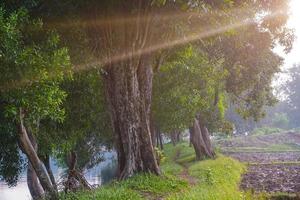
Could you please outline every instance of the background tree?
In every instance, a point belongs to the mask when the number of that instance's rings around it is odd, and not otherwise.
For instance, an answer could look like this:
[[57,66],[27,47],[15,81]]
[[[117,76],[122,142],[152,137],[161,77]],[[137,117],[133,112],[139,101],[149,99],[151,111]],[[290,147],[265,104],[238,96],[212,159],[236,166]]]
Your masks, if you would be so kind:
[[[165,64],[161,67],[159,72],[155,76],[154,82],[153,103],[153,108],[155,124],[164,132],[172,133],[173,130],[182,131],[188,129],[193,122],[196,116],[198,116],[197,122],[198,130],[192,133],[192,142],[197,153],[197,158],[201,159],[206,156],[215,156],[210,144],[206,145],[210,141],[205,141],[209,136],[205,129],[207,126],[212,130],[219,128],[224,114],[224,105],[223,86],[226,75],[226,71],[222,69],[222,60],[216,61],[209,61],[206,55],[197,48],[191,46],[177,53]],[[201,118],[202,134],[200,129],[199,120],[201,114]],[[208,135],[202,136],[207,133]]]
[[294,67],[289,70],[290,79],[286,84],[284,87],[284,90],[287,95],[287,97],[286,101],[288,105],[288,114],[291,124],[292,127],[299,127],[300,116],[299,112],[300,104],[299,106],[300,98],[300,97],[298,93],[300,86],[300,66],[298,65],[294,65]]

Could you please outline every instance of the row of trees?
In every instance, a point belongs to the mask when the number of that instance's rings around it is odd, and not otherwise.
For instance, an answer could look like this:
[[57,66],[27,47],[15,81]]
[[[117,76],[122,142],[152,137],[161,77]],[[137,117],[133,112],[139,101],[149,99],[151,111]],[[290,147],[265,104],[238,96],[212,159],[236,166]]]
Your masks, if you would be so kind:
[[[276,43],[282,44],[289,52],[293,39],[291,31],[285,27],[287,16],[285,1],[201,1],[135,0],[125,1],[119,0],[54,2],[45,0],[29,1],[4,1],[0,11],[0,132],[1,140],[0,177],[11,184],[15,184],[24,162],[21,157],[19,149],[25,154],[28,160],[28,181],[31,194],[35,198],[41,198],[46,193],[51,199],[57,199],[57,188],[49,164],[49,157],[54,155],[65,161],[69,168],[69,173],[66,188],[70,188],[74,179],[84,187],[90,188],[80,171],[101,161],[101,145],[110,148],[112,144],[118,155],[118,177],[123,179],[140,172],[148,172],[161,175],[154,148],[155,140],[162,144],[161,133],[178,133],[186,129],[190,129],[192,143],[198,159],[215,156],[209,137],[209,131],[224,130],[230,129],[229,123],[224,120],[224,113],[229,102],[235,103],[239,114],[257,119],[263,115],[264,106],[275,104],[275,99],[272,93],[271,81],[274,74],[279,71],[282,59],[272,51]],[[81,150],[88,156],[79,157]]]
[[290,129],[299,128],[299,107],[300,109],[299,101],[299,97],[298,90],[299,92],[300,75],[299,71],[300,69],[299,64],[296,64],[292,67],[283,73],[289,78],[285,81],[287,82],[282,82],[281,86],[277,90],[276,96],[280,96],[282,98],[278,102],[274,107],[270,107],[266,109],[266,115],[263,119],[258,122],[256,122],[252,119],[245,121],[241,118],[238,114],[234,113],[234,109],[235,105],[231,105],[226,114],[226,118],[232,122],[235,126],[238,135],[245,132],[249,132],[253,131],[253,129],[261,127],[272,127],[284,129]]

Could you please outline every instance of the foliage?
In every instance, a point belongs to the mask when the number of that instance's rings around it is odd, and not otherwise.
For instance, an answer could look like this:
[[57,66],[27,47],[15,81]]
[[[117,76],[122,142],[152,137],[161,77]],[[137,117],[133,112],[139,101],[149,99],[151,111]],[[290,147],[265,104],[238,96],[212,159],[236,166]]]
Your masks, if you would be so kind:
[[[66,75],[70,76],[70,61],[67,49],[60,47],[60,41],[58,35],[54,32],[44,31],[41,20],[32,20],[25,9],[19,9],[10,13],[5,11],[1,6],[0,14],[0,98],[1,142],[5,143],[8,150],[4,149],[4,154],[1,153],[1,176],[11,184],[15,184],[19,174],[22,162],[19,153],[20,150],[17,145],[17,128],[16,126],[19,122],[19,113],[21,108],[25,113],[25,124],[30,132],[37,134],[40,120],[45,119],[60,121],[64,119],[65,112],[61,105],[66,97],[66,93],[60,87],[60,83],[64,80]],[[7,164],[10,168],[5,168]]]
[[154,150],[156,155],[156,159],[158,159],[158,163],[164,162],[164,161],[166,158],[162,150],[161,151],[158,147],[154,147]]
[[1,181],[5,181],[9,186],[15,186],[23,170],[24,166],[24,160],[21,155],[17,144],[16,141],[17,140],[15,132],[16,132],[16,128],[7,120],[3,114],[3,110],[4,108],[0,106],[0,122],[1,120],[0,127],[0,179]]
[[272,123],[274,127],[285,129],[289,126],[289,121],[288,117],[286,113],[275,113],[274,119],[273,119]]
[[226,75],[226,71],[222,70],[222,60],[213,62],[208,60],[205,54],[203,54],[200,50],[190,46],[175,54],[169,61],[161,67],[159,72],[155,76],[153,94],[153,111],[155,121],[162,131],[169,132],[175,130],[183,130],[189,127],[197,112],[201,112],[206,116],[206,120],[209,122],[213,120],[216,124],[218,118],[222,118],[224,111],[224,103],[223,96],[218,102],[216,107],[214,101],[217,91],[219,96],[222,96],[222,81]]
[[299,105],[300,99],[299,91],[300,87],[300,65],[294,65],[294,67],[289,70],[289,72],[290,80],[286,83],[284,87],[284,91],[287,96],[287,100],[286,101],[288,105],[288,110],[287,108],[288,114],[288,116],[290,120],[292,127],[299,127],[300,122],[299,124],[300,114],[299,116],[300,110],[300,103]]
[[65,81],[62,85],[68,96],[63,105],[65,109],[66,115],[65,119],[63,123],[57,123],[47,120],[42,121],[40,131],[39,144],[45,144],[39,152],[54,153],[64,163],[69,152],[72,150],[76,152],[78,157],[77,167],[81,170],[92,167],[103,160],[102,155],[104,145],[107,149],[111,148],[112,142],[110,123],[108,113],[105,106],[104,97],[102,87],[102,81],[99,73],[97,70],[79,74],[75,74],[73,80]]
[[59,83],[64,79],[64,75],[69,72],[70,61],[68,55],[67,49],[59,47],[59,36],[53,32],[47,33],[43,32],[41,21],[30,19],[26,10],[21,9],[7,16],[4,10],[1,7],[0,11],[1,53],[1,83],[1,96],[6,105],[5,105],[7,117],[16,117],[19,108],[22,107],[26,112],[27,118],[32,123],[37,123],[38,119],[47,118],[54,120],[63,120],[64,112],[61,105],[66,95],[59,87]]

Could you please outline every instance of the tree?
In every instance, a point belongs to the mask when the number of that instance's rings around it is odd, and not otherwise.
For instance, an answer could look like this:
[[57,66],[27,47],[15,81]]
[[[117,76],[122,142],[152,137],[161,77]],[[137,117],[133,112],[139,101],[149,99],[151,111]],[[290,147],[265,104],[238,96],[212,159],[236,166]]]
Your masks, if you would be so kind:
[[[90,45],[90,51],[95,59],[95,63],[79,66],[74,70],[87,70],[92,66],[102,67],[106,98],[109,105],[118,158],[120,178],[126,178],[138,172],[151,172],[156,174],[160,173],[155,157],[150,132],[150,116],[153,68],[159,68],[155,64],[159,66],[162,61],[156,62],[156,55],[160,50],[172,49],[176,46],[184,45],[227,30],[229,26],[225,22],[227,18],[220,17],[210,18],[211,14],[205,15],[207,11],[216,8],[226,10],[232,8],[241,8],[244,4],[240,1],[195,1],[170,1],[152,0],[144,1],[140,0],[122,1],[118,0],[112,1],[105,0],[100,2],[92,1],[70,1],[65,5],[55,2],[55,7],[47,1],[41,1],[40,9],[55,8],[65,9],[63,13],[69,13],[75,10],[77,14],[78,23],[68,23],[61,27],[78,26],[86,32],[87,38]],[[261,12],[272,15],[274,10],[278,9],[281,4],[277,1],[273,5],[272,1],[248,1],[255,5],[255,11]],[[274,22],[265,20],[265,28],[275,27],[274,31],[280,34],[285,33],[274,26]],[[162,23],[171,24],[166,28],[157,28]],[[51,22],[55,22],[55,17],[46,19],[50,26]],[[223,23],[227,25],[222,29],[217,28]],[[216,21],[213,27],[209,26],[212,21]],[[198,32],[199,28],[206,33]],[[193,15],[193,11],[197,11],[197,15]],[[281,44],[288,41],[280,40]],[[282,23],[282,18],[276,18]],[[246,19],[240,23],[239,24],[246,23]],[[206,32],[208,27],[212,29]],[[190,33],[188,35],[181,32]],[[241,17],[237,14],[236,18]]]
[[153,103],[153,110],[155,122],[163,132],[182,131],[189,128],[194,123],[193,128],[191,128],[191,141],[194,147],[198,159],[202,159],[205,157],[214,157],[214,153],[211,146],[207,126],[212,130],[219,128],[223,118],[224,112],[224,103],[223,88],[226,72],[222,67],[223,60],[215,61],[209,61],[206,55],[200,49],[190,46],[172,56],[169,61],[161,67],[159,72],[155,76],[154,82]]
[[[35,136],[38,132],[38,125],[40,120],[47,118],[60,121],[64,118],[64,111],[61,107],[62,103],[66,96],[59,86],[60,82],[64,79],[65,74],[69,72],[70,63],[67,49],[59,47],[59,38],[57,34],[53,32],[45,32],[42,27],[41,20],[31,20],[25,9],[20,9],[11,13],[6,13],[2,7],[0,10],[0,36],[1,43],[0,50],[1,54],[0,61],[1,65],[0,70],[1,90],[0,95],[2,111],[6,121],[9,122],[4,126],[13,127],[16,131],[14,137],[18,143],[20,148],[27,157],[37,176],[44,190],[51,198],[56,199],[57,193],[41,160],[38,155],[34,144]],[[4,136],[3,140],[8,139]]]
[[300,100],[299,91],[298,93],[300,86],[300,69],[299,65],[294,65],[294,67],[289,70],[290,79],[284,86],[284,90],[287,96],[287,97],[286,101],[288,105],[288,110],[287,108],[289,119],[290,117],[290,121],[293,127],[299,127],[299,121],[300,117],[299,112],[300,105],[299,104]]
[[[157,56],[161,50],[171,49],[202,38],[194,37],[202,33],[197,30],[205,31],[208,25],[209,14],[204,14],[212,8],[226,8],[232,4],[230,2],[204,1],[200,3],[196,1],[169,1],[151,0],[147,1],[135,0],[125,2],[116,0],[117,1],[86,2],[76,1],[66,5],[59,4],[51,5],[46,1],[41,1],[41,7],[57,13],[57,10],[61,10],[68,15],[75,10],[77,14],[75,22],[66,21],[60,28],[78,26],[85,30],[95,61],[91,64],[80,65],[74,70],[89,70],[91,66],[102,67],[106,98],[109,105],[116,147],[118,154],[119,173],[121,179],[131,176],[138,172],[151,172],[156,174],[160,173],[156,160],[151,139],[150,128],[150,115],[153,69],[157,69],[163,61],[162,56]],[[188,40],[180,40],[186,35],[182,33],[186,28],[186,24],[189,28]],[[55,19],[50,17],[49,24],[55,23]],[[158,28],[162,23],[169,24],[163,28]],[[194,22],[189,25],[191,14]]]
[[[264,116],[264,110],[265,106],[270,106],[274,104],[276,100],[272,92],[271,82],[274,75],[278,70],[283,60],[272,51],[275,42],[278,41],[285,47],[287,51],[291,48],[292,36],[289,30],[284,27],[286,20],[286,14],[282,14],[278,20],[271,21],[268,16],[278,11],[278,3],[269,2],[265,4],[261,4],[261,2],[249,2],[249,5],[254,6],[254,10],[249,10],[245,19],[251,20],[258,13],[264,10],[267,14],[259,21],[254,22],[244,27],[230,29],[225,34],[206,40],[197,43],[207,56],[207,60],[223,60],[222,66],[223,72],[227,74],[224,85],[221,89],[215,88],[214,98],[207,99],[205,102],[213,102],[218,103],[219,92],[226,92],[230,100],[236,105],[238,113],[247,118],[253,117],[256,121]],[[194,120],[195,124],[191,130],[201,130],[202,136],[198,134],[198,137],[192,137],[192,140],[197,141],[194,146],[198,158],[213,155],[210,151],[211,147],[207,130],[204,126],[200,127],[201,122],[203,125],[211,122],[215,123],[216,127],[221,126],[215,121],[210,119],[209,114],[214,113],[214,110],[208,110],[208,115],[202,114],[200,108],[199,112],[201,120]],[[182,107],[186,110],[187,106],[182,104],[178,107],[170,105],[161,106],[160,109],[174,109],[174,113],[182,111]],[[178,93],[176,97],[164,98],[163,96],[164,92],[158,92],[159,97],[165,104],[173,98],[180,98],[181,93]],[[179,125],[189,118],[177,113],[178,120],[173,124]],[[170,80],[168,85],[171,89],[173,84],[180,83],[183,78],[179,76],[174,81]],[[173,119],[168,110],[161,121]],[[241,15],[229,14],[231,20],[235,20]],[[224,102],[220,108],[224,110]],[[207,106],[207,108],[215,108],[212,106]],[[204,140],[208,141],[206,146]],[[188,79],[192,78],[189,74]],[[181,92],[185,95],[184,91]]]
[[102,157],[104,147],[110,149],[112,145],[111,127],[109,120],[108,113],[104,98],[102,86],[103,84],[98,71],[97,70],[87,72],[74,75],[72,80],[67,80],[61,86],[68,95],[63,105],[65,112],[65,118],[63,123],[46,120],[42,121],[40,125],[39,143],[42,144],[44,148],[40,149],[40,153],[46,155],[54,155],[63,163],[69,168],[68,173],[68,177],[65,183],[65,191],[76,190],[80,187],[85,188],[90,188],[83,175],[83,170],[91,168],[103,160]]

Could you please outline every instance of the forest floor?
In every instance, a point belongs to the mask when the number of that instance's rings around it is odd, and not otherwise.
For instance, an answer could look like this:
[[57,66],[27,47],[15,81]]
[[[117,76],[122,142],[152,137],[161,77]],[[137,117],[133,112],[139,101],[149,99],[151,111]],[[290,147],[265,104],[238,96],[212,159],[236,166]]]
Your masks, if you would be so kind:
[[283,133],[279,133],[264,135],[258,135],[234,138],[222,140],[217,143],[221,149],[222,153],[232,157],[246,164],[247,166],[247,172],[243,175],[240,187],[243,190],[255,191],[256,193],[265,192],[270,194],[279,193],[284,193],[287,195],[281,195],[286,197],[281,199],[300,199],[294,196],[300,193],[300,134],[292,132],[285,132]]

